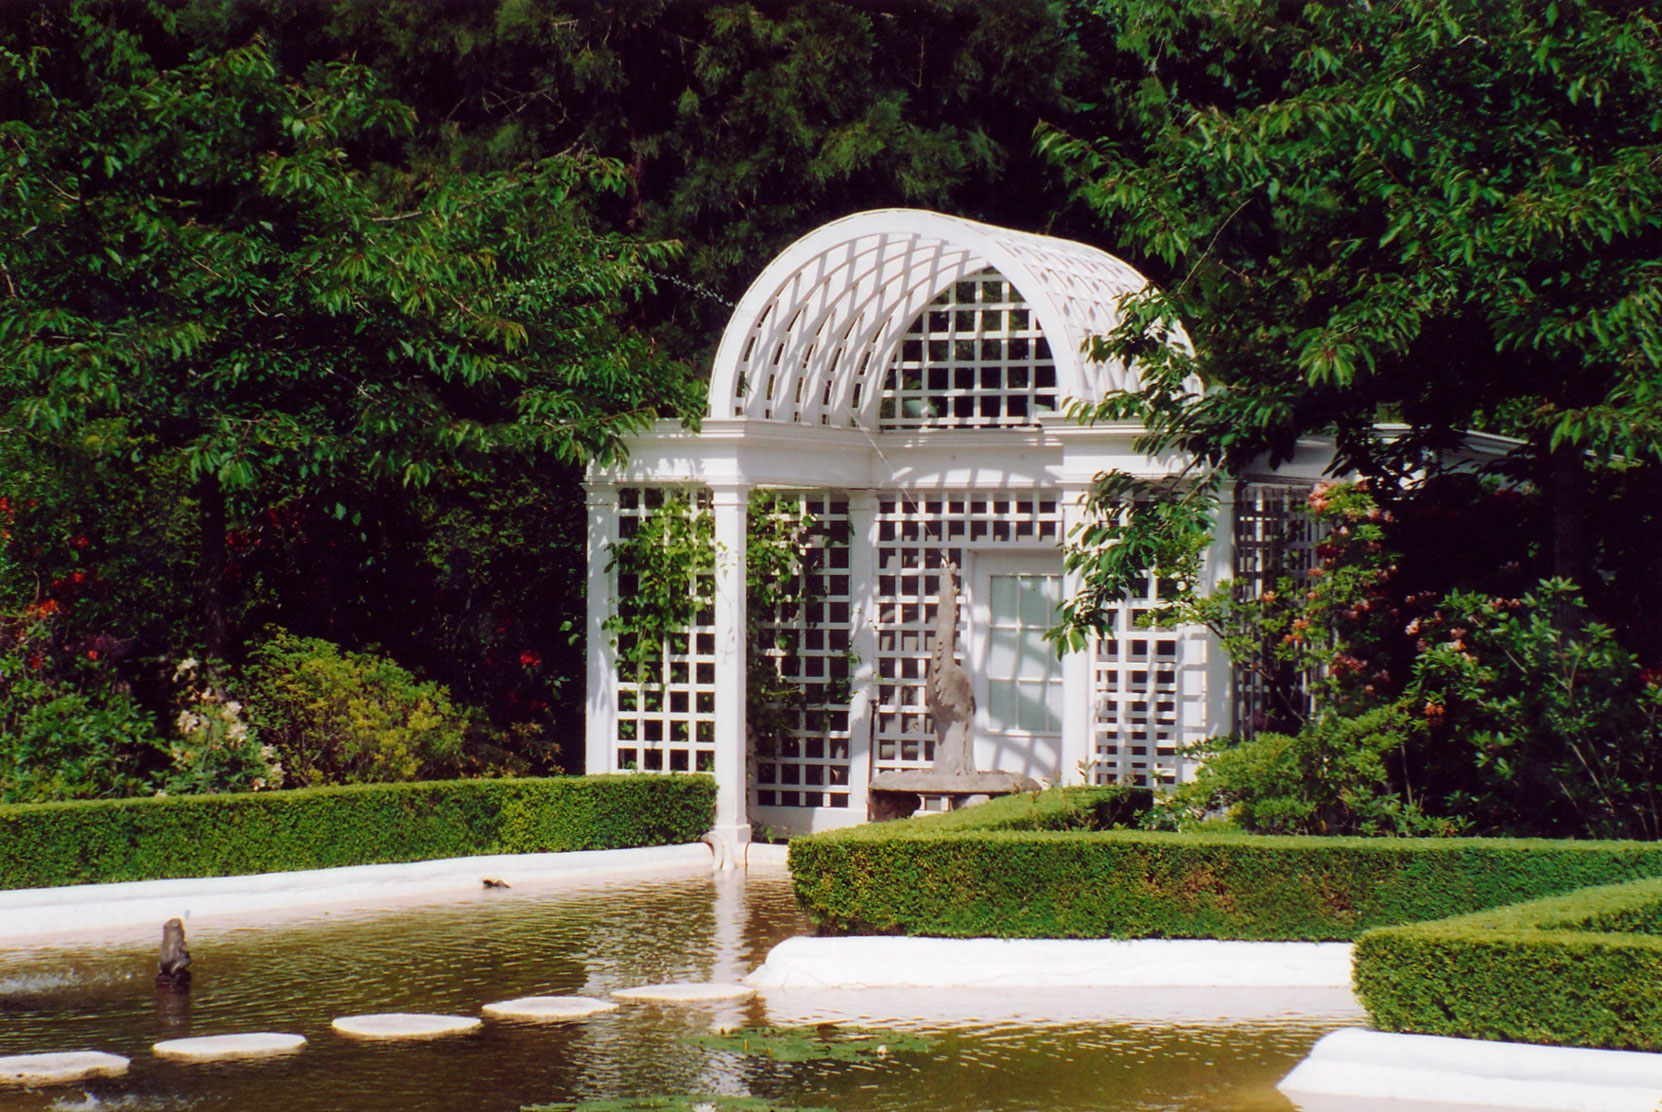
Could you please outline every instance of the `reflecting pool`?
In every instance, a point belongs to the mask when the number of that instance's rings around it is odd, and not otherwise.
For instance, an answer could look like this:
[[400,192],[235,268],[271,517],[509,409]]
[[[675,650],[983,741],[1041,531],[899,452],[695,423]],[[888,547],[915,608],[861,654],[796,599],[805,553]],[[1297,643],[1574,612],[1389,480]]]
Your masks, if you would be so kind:
[[[594,994],[653,981],[738,979],[761,963],[774,943],[806,930],[782,868],[739,875],[668,873],[612,882],[492,891],[439,904],[363,912],[317,911],[258,926],[202,922],[189,925],[195,979],[188,995],[159,994],[152,984],[156,941],[16,947],[0,951],[0,1054],[101,1049],[133,1059],[127,1077],[33,1091],[0,1088],[0,1112],[13,1109],[250,1110],[339,1112],[508,1111],[539,1102],[615,1099],[659,1093],[741,1095],[848,1112],[871,1110],[1182,1110],[1186,1112],[1290,1112],[1295,1106],[1273,1088],[1326,1030],[1357,1021],[1355,1012],[1330,996],[1255,1022],[1251,996],[1216,997],[1151,989],[1140,994],[954,991],[767,995],[737,1006],[631,1005],[583,1021],[555,1024],[488,1023],[474,1035],[427,1043],[381,1044],[350,1041],[330,1032],[332,1017],[365,1012],[410,1011],[476,1015],[484,1003],[526,995]],[[903,1027],[932,1036],[930,1048],[874,1060],[785,1062],[752,1057],[688,1041],[714,1028],[829,1022]],[[255,1030],[298,1032],[311,1041],[302,1052],[276,1059],[196,1065],[157,1060],[149,1047],[161,1039]]]

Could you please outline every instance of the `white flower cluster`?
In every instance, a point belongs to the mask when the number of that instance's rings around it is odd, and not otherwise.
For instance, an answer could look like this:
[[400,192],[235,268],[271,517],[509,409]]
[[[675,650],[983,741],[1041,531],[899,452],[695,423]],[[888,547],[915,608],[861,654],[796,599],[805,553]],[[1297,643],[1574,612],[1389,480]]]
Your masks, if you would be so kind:
[[198,676],[199,661],[188,657],[177,664],[173,679],[182,685],[183,704],[174,721],[180,738],[171,748],[175,775],[198,791],[260,790],[282,786],[285,773],[272,746],[259,744],[254,731],[244,717],[243,703],[226,697],[209,678]]

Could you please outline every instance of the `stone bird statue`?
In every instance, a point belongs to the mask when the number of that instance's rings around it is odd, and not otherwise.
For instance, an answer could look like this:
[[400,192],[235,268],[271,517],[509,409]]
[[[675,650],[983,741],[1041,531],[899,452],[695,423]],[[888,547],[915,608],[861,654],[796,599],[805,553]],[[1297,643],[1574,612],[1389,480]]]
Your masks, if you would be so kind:
[[167,988],[181,988],[187,986],[192,978],[189,968],[191,960],[185,941],[185,934],[181,918],[168,919],[164,925],[158,972],[155,979],[157,986]]
[[971,731],[976,705],[969,677],[957,661],[958,583],[956,565],[944,560],[939,578],[936,630],[926,676],[926,700],[933,720],[936,737],[932,771],[952,775],[974,774],[975,768]]

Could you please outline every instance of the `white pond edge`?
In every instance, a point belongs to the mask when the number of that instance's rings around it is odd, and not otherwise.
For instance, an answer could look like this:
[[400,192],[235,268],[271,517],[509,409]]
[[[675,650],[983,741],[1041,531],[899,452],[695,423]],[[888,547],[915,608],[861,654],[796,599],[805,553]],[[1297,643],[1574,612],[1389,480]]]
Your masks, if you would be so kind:
[[193,919],[333,905],[373,906],[379,903],[448,894],[478,894],[486,877],[509,884],[606,878],[656,870],[710,868],[713,853],[707,843],[540,854],[493,855],[212,878],[190,878],[0,891],[0,940],[43,939],[69,934],[141,926],[157,928],[167,919],[178,917],[189,925]]
[[1351,950],[1350,943],[1258,942],[1206,940],[953,939],[878,936],[795,937],[775,945],[762,966],[745,978],[745,984],[770,989],[1076,987],[1089,986],[1317,987],[1350,988]]
[[1393,1101],[1522,1109],[1551,1109],[1560,1112],[1655,1112],[1662,1101],[1662,1054],[1642,1052],[1547,1046],[1380,1032],[1347,1027],[1322,1037],[1307,1057],[1277,1085],[1280,1090],[1303,1108],[1320,1109],[1322,1096],[1357,1101]]

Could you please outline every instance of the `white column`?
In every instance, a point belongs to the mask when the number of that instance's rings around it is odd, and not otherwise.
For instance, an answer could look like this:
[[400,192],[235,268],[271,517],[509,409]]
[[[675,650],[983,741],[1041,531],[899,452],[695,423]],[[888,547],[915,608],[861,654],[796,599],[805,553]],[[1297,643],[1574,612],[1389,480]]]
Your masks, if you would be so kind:
[[850,647],[856,659],[851,680],[851,696],[849,708],[850,752],[849,810],[855,822],[864,822],[868,813],[868,788],[873,766],[872,740],[878,646],[876,627],[877,583],[877,496],[875,490],[850,490],[848,504],[850,541],[849,592],[853,622]]
[[[1234,673],[1232,663],[1216,637],[1203,628],[1191,627],[1184,634],[1183,741],[1187,743],[1226,734],[1236,728],[1233,718]],[[1212,543],[1204,554],[1198,591],[1203,594],[1217,590],[1233,577],[1235,554],[1234,533],[1236,483],[1232,480],[1220,484]],[[1178,764],[1178,780],[1186,779],[1191,771],[1180,757]],[[1191,692],[1188,681],[1192,676],[1198,689]]]
[[[1061,661],[1064,690],[1064,711],[1062,721],[1060,776],[1063,783],[1090,783],[1090,763],[1095,757],[1092,727],[1098,696],[1094,681],[1094,637],[1081,650],[1065,653]],[[1084,497],[1088,488],[1069,484],[1059,488],[1064,544],[1071,540],[1074,530],[1085,518]],[[1065,572],[1063,582],[1063,598],[1074,598],[1083,587],[1082,572],[1073,570]]]
[[613,483],[584,483],[587,512],[586,685],[585,751],[584,772],[595,774],[615,771],[615,741],[617,733],[617,662],[610,632],[603,627],[614,606],[612,578],[606,570],[612,558],[611,546],[618,540],[618,491]]
[[746,722],[746,579],[747,519],[749,488],[746,484],[711,485],[716,551],[714,624],[715,636],[715,773],[717,792],[715,825],[708,837],[715,851],[717,869],[741,868],[750,833],[747,805],[748,789]]

